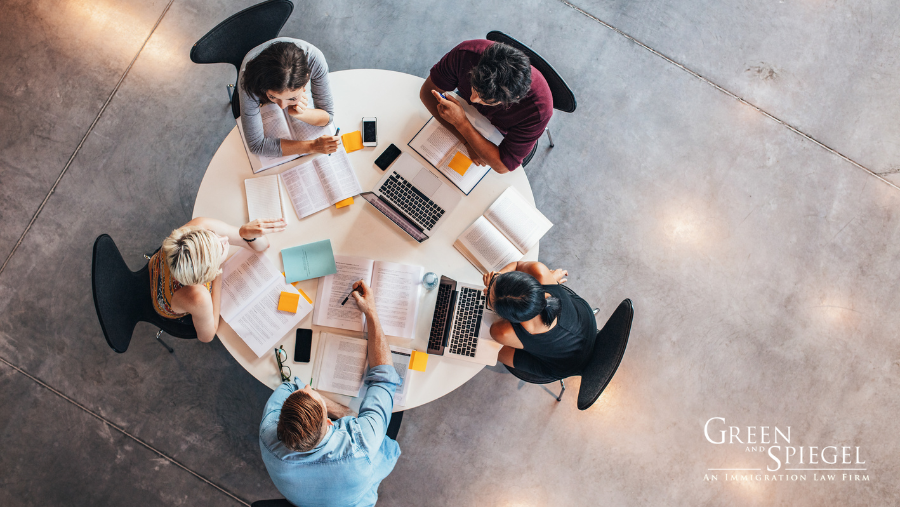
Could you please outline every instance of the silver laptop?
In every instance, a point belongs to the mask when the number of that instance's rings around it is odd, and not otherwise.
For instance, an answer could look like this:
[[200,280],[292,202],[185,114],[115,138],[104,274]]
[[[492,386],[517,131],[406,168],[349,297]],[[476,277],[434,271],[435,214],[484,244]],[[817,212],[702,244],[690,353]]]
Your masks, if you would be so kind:
[[364,193],[360,195],[412,237],[420,243],[428,238],[430,233],[439,227],[450,213],[458,204],[462,197],[458,191],[451,186],[443,183],[439,177],[423,166],[410,155],[403,152],[376,185],[373,191]]
[[488,365],[496,364],[498,353],[502,346],[490,337],[490,325],[499,318],[494,313],[485,308],[485,300],[482,286],[461,283],[442,275],[440,282],[429,338],[427,353]]

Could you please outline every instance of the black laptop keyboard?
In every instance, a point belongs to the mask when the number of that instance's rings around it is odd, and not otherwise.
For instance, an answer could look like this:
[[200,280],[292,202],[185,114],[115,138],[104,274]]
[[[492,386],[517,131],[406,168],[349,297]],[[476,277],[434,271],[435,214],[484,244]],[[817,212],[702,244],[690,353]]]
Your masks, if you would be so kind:
[[466,288],[461,288],[458,297],[453,334],[449,342],[450,353],[471,357],[475,357],[479,329],[484,308],[484,296],[481,290]]
[[431,229],[443,215],[445,211],[417,189],[404,178],[395,172],[379,187],[379,192],[396,206],[426,229]]
[[428,346],[428,351],[441,351],[443,344],[443,335],[447,319],[452,292],[452,285],[442,283],[439,287]]

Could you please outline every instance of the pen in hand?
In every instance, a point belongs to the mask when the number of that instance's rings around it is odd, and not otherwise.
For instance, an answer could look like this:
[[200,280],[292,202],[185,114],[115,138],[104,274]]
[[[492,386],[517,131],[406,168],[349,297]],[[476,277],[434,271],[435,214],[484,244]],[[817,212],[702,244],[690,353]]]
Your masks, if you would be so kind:
[[353,292],[357,290],[355,289],[356,288],[352,289],[344,299],[341,304],[341,306],[345,305],[345,304],[349,299]]
[[[339,129],[338,127],[334,135],[337,136],[339,136],[340,131],[340,127]],[[329,158],[331,155],[332,154],[328,154]],[[345,301],[346,303],[346,298]],[[349,298],[349,295],[348,296]],[[343,306],[343,303],[342,304]]]

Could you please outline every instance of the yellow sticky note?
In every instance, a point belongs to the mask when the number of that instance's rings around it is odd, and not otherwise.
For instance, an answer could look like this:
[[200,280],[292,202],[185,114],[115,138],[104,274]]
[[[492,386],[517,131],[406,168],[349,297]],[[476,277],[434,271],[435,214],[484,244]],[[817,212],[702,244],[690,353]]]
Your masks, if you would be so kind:
[[340,201],[335,204],[335,207],[339,209],[353,204],[354,200],[353,196],[348,198]]
[[299,292],[309,304],[313,304],[312,300],[311,299],[304,291],[297,286],[300,282],[295,282],[291,284],[299,291]]
[[424,352],[416,351],[412,351],[411,357],[409,365],[409,369],[425,372],[428,358],[428,354]]
[[363,148],[362,140],[362,136],[360,131],[354,131],[342,135],[341,137],[344,148],[347,153],[353,152]]
[[463,153],[458,151],[448,165],[452,169],[462,176],[464,175],[472,163],[472,161]]
[[298,294],[287,292],[281,292],[278,305],[278,310],[287,312],[296,313],[298,308],[300,295]]

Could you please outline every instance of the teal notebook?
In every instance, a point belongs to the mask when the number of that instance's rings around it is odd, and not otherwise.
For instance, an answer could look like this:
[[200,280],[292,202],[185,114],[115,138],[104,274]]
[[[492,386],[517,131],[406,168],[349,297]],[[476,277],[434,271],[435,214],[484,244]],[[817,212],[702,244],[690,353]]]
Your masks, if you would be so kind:
[[321,241],[284,249],[281,251],[287,284],[291,283],[333,274],[337,272],[334,256],[330,240],[326,239]]

